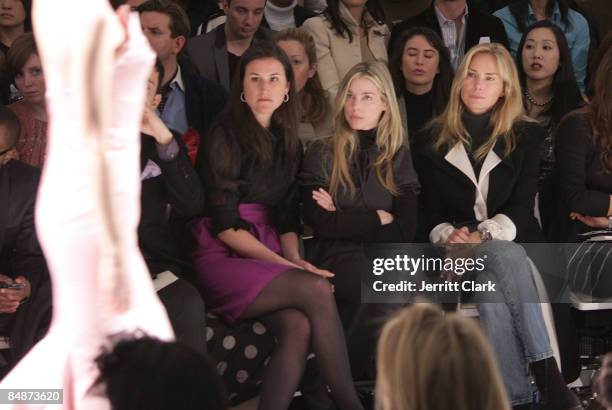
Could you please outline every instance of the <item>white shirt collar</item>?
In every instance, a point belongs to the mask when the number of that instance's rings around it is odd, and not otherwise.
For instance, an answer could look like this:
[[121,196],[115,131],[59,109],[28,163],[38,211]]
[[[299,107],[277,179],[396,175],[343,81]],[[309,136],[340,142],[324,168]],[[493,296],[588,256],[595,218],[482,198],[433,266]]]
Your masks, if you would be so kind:
[[176,83],[179,88],[183,93],[185,92],[184,85],[182,77],[180,65],[178,63],[177,65],[177,72],[173,79],[169,82],[171,83],[169,84]]

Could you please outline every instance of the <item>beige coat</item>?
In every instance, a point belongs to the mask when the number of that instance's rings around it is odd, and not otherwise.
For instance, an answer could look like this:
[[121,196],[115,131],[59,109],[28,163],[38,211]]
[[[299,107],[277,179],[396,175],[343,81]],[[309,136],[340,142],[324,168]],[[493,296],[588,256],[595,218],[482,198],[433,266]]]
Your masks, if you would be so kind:
[[[353,40],[350,44],[348,39],[337,34],[332,29],[326,17],[322,15],[311,18],[305,21],[302,27],[310,33],[314,39],[316,45],[318,64],[318,74],[324,89],[328,92],[332,101],[335,99],[341,80],[353,66],[363,61],[358,32],[358,24],[345,6],[340,1],[340,14],[353,34]],[[369,27],[367,38],[369,50],[376,60],[387,62],[387,52],[386,45],[389,38],[390,32],[386,25],[381,25],[374,21],[370,14],[366,12],[364,17]]]

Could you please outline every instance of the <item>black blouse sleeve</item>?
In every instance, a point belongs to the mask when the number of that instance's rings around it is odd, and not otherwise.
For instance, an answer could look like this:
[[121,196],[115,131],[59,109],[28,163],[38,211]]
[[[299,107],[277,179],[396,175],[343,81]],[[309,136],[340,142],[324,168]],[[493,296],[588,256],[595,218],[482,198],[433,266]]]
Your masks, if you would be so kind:
[[394,221],[390,224],[379,226],[363,235],[360,240],[363,242],[410,242],[414,240],[417,224],[417,198],[420,188],[418,178],[413,166],[411,153],[408,147],[403,147],[395,156],[393,163],[395,181],[398,191],[398,195],[394,196],[391,213],[394,215]]
[[221,124],[212,130],[205,142],[203,157],[203,162],[199,168],[201,178],[204,184],[208,208],[212,221],[213,232],[215,235],[231,228],[235,230],[241,229],[250,230],[250,224],[240,218],[238,208],[240,197],[239,187],[242,162],[240,149],[232,133]]
[[609,208],[610,198],[608,193],[589,189],[587,185],[588,176],[587,171],[593,158],[589,153],[593,146],[589,139],[591,132],[588,122],[582,117],[577,114],[573,114],[564,118],[557,128],[555,151],[558,177],[557,181],[558,191],[568,206],[570,211],[576,212],[590,216],[606,216]]
[[303,152],[301,144],[300,145],[297,152],[292,159],[292,166],[288,169],[293,178],[293,182],[287,192],[284,198],[274,212],[274,216],[279,234],[282,234],[291,232],[300,233],[299,203],[300,199],[300,192],[297,180],[298,173],[301,167]]
[[311,145],[307,151],[299,178],[301,187],[303,206],[303,211],[305,223],[312,227],[316,236],[338,239],[356,238],[381,225],[376,210],[339,210],[332,212],[327,211],[320,207],[312,198],[312,191],[321,188],[329,191],[329,176],[331,172],[332,159],[326,141],[317,141]]

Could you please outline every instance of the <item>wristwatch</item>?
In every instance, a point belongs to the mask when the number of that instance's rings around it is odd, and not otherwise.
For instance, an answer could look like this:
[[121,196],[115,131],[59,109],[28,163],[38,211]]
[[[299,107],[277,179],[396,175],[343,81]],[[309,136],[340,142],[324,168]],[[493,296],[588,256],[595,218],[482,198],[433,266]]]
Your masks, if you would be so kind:
[[486,228],[484,227],[482,227],[478,229],[478,230],[480,234],[480,238],[482,242],[484,242],[489,241],[493,239],[491,232]]

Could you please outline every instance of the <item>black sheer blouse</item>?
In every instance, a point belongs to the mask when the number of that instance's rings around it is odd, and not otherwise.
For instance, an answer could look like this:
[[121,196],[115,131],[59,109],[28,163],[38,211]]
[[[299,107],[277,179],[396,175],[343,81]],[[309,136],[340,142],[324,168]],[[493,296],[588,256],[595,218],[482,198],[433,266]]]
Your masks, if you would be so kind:
[[[413,239],[416,226],[416,207],[419,188],[418,179],[413,167],[411,155],[408,147],[402,147],[396,154],[393,160],[393,170],[395,183],[400,194],[394,197],[379,181],[373,166],[379,154],[375,141],[375,130],[359,133],[359,148],[350,170],[357,190],[354,194],[343,191],[338,194],[336,200],[337,212],[329,212],[320,207],[312,198],[312,191],[321,187],[328,191],[332,166],[331,148],[327,140],[317,141],[308,148],[300,176],[305,221],[314,229],[316,237],[346,239],[359,242],[408,242]],[[380,225],[380,220],[376,211],[380,209],[394,214],[394,222],[387,225]]]
[[296,152],[285,152],[284,135],[281,128],[270,128],[270,136],[272,143],[272,159],[267,163],[260,162],[250,149],[239,144],[234,127],[229,120],[225,120],[212,129],[204,145],[205,152],[202,157],[206,162],[199,168],[204,174],[200,176],[203,182],[207,200],[207,213],[212,219],[213,231],[215,235],[229,228],[250,230],[250,224],[241,218],[238,209],[238,204],[261,204],[268,207],[270,217],[280,234],[291,232],[298,232],[299,224],[298,206],[300,194],[295,180],[300,167],[302,149],[299,145]]

